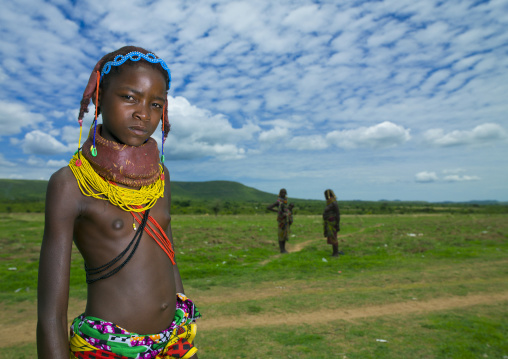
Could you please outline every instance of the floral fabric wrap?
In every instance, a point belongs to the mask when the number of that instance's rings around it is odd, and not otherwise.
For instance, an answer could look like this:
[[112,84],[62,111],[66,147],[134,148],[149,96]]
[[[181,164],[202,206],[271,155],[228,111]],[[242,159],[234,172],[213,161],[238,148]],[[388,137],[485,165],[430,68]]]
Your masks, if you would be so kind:
[[174,319],[170,326],[158,334],[150,335],[141,335],[129,332],[117,325],[94,317],[81,315],[75,318],[71,326],[70,359],[97,359],[101,358],[134,359],[191,358],[197,351],[192,343],[196,334],[196,326],[195,322],[201,315],[192,301],[182,294],[177,294],[177,301]]

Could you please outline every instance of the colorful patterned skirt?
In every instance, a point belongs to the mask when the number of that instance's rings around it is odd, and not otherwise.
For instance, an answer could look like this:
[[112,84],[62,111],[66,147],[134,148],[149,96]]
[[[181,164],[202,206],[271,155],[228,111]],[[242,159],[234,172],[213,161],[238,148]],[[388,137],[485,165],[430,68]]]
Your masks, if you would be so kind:
[[177,294],[177,302],[174,320],[168,328],[157,334],[151,335],[139,335],[128,331],[112,323],[93,317],[81,315],[75,318],[71,326],[70,353],[70,359],[97,359],[101,358],[128,359],[138,359],[191,358],[198,351],[192,343],[196,334],[196,327],[195,320],[202,316],[191,300],[182,294]]

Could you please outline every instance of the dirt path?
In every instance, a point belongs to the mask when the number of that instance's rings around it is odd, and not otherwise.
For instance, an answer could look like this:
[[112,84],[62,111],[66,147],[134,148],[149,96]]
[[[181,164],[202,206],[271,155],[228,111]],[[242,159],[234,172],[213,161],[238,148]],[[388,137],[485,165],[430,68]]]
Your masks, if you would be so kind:
[[501,302],[508,301],[508,292],[491,295],[475,295],[456,297],[439,298],[423,302],[417,301],[411,301],[395,303],[377,306],[372,306],[357,308],[347,308],[335,310],[317,311],[306,313],[298,313],[274,315],[265,316],[261,315],[247,315],[237,316],[228,321],[218,318],[203,318],[199,324],[199,331],[213,330],[223,328],[239,328],[287,324],[288,325],[300,325],[304,324],[315,325],[317,317],[326,322],[338,320],[343,320],[350,321],[358,319],[394,315],[404,315],[426,313],[436,311],[463,308],[477,305],[494,304]]
[[[288,252],[298,252],[302,250],[309,245],[314,243],[318,243],[321,241],[326,244],[326,239],[321,237],[314,239],[308,240],[304,242],[293,244],[289,241],[287,245]],[[359,231],[343,235],[338,235],[338,239],[347,237],[361,233],[368,228],[374,228],[379,227],[384,225],[380,223],[373,226],[361,228]],[[265,265],[275,259],[280,257],[282,255],[278,254],[273,256],[261,262],[260,261],[260,265]]]
[[[239,328],[287,324],[292,325],[308,324],[312,325],[316,323],[316,318],[326,321],[344,320],[351,321],[358,319],[369,318],[392,315],[406,315],[426,313],[436,311],[470,307],[470,306],[495,304],[508,301],[508,291],[495,294],[487,295],[478,294],[474,295],[438,298],[427,301],[408,301],[383,305],[354,308],[344,308],[335,310],[317,311],[306,313],[302,313],[259,315],[242,315],[228,318],[227,322],[220,318],[213,318],[205,317],[199,320],[199,332],[225,328]],[[36,310],[34,303],[20,303],[15,306],[6,307],[0,304],[0,320],[3,324],[0,328],[0,348],[25,343],[35,342]],[[73,318],[78,315],[84,306],[84,301],[71,301],[69,307],[69,318]],[[249,293],[242,292],[242,299],[249,298]],[[200,302],[208,304],[206,298],[199,298]],[[256,296],[255,291],[251,295]],[[234,297],[229,300],[235,301]]]

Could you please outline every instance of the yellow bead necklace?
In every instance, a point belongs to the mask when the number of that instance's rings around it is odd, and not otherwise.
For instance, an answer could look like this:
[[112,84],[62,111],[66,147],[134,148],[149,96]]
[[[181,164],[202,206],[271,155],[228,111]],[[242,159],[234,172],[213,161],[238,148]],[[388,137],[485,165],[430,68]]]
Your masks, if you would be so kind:
[[78,152],[72,158],[68,165],[76,178],[80,189],[83,195],[103,200],[107,200],[112,204],[126,211],[133,212],[141,212],[153,207],[158,199],[164,196],[164,171],[162,165],[159,163],[161,175],[155,183],[136,189],[121,187],[105,179],[97,174],[92,167],[87,159]]

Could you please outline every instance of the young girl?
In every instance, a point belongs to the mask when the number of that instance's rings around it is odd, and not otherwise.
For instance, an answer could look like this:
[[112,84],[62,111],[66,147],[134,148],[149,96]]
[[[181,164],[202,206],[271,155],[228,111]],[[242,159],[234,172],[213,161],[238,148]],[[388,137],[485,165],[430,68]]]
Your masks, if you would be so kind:
[[[196,332],[195,319],[201,316],[192,302],[186,297],[174,255],[170,219],[170,181],[168,169],[163,165],[164,155],[160,157],[156,141],[151,137],[162,118],[162,145],[169,131],[167,115],[167,93],[170,83],[170,71],[163,60],[141,48],[128,46],[106,55],[96,65],[84,93],[78,120],[81,124],[91,98],[95,106],[95,120],[87,139],[71,160],[68,166],[57,171],[50,179],[47,190],[45,227],[39,263],[37,342],[39,358],[70,358],[85,358],[198,358],[192,342]],[[72,322],[70,344],[67,328],[67,319],[71,250],[73,240],[84,259],[88,292],[86,309]],[[102,112],[102,125],[97,125],[97,116]]]
[[267,207],[267,210],[279,213],[277,214],[278,229],[278,239],[280,251],[283,254],[288,253],[285,247],[286,243],[288,240],[290,227],[288,210],[287,193],[286,189],[282,188],[279,193],[279,196],[276,202]]
[[344,252],[339,252],[338,247],[338,240],[337,235],[340,230],[340,213],[336,198],[334,193],[331,189],[327,189],[324,193],[327,204],[323,213],[324,229],[324,235],[327,239],[327,243],[332,245],[332,256],[337,257]]

